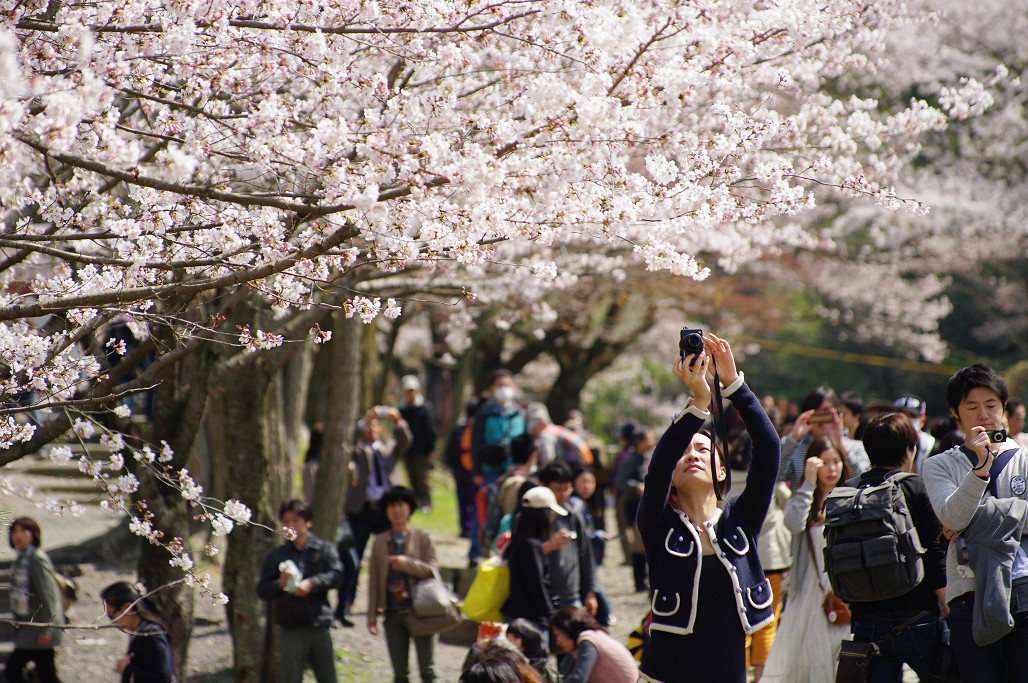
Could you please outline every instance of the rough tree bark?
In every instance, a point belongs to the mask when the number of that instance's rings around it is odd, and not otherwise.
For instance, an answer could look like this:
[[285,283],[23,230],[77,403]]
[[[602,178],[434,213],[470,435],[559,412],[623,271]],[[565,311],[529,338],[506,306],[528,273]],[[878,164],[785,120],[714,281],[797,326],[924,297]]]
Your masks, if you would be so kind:
[[331,351],[330,377],[326,387],[325,430],[321,457],[312,506],[317,511],[311,531],[321,538],[334,540],[342,513],[348,479],[348,465],[351,459],[354,444],[353,433],[358,418],[361,387],[361,341],[364,330],[359,320],[337,313],[333,325],[333,339],[320,352]]

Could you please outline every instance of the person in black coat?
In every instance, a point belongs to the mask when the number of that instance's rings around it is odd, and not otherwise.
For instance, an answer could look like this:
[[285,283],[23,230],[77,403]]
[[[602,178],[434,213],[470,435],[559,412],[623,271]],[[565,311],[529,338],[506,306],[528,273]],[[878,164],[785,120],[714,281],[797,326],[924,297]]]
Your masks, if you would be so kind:
[[426,513],[431,507],[431,495],[429,483],[429,471],[432,467],[436,453],[437,430],[431,405],[427,402],[421,392],[420,380],[414,374],[402,377],[401,384],[403,399],[399,412],[410,428],[412,436],[411,446],[404,455],[404,460],[417,505]]
[[504,551],[510,574],[510,596],[501,610],[507,622],[519,617],[529,620],[544,632],[548,631],[548,621],[557,608],[550,585],[549,565],[545,554],[570,540],[566,531],[551,537],[554,514],[567,515],[567,511],[558,504],[552,491],[543,485],[530,488],[522,497],[520,510],[513,521],[511,538]]
[[116,661],[116,671],[120,674],[122,683],[171,683],[173,676],[171,648],[167,633],[167,625],[157,606],[129,583],[122,581],[107,586],[101,593],[107,615],[113,624],[131,635],[127,653]]

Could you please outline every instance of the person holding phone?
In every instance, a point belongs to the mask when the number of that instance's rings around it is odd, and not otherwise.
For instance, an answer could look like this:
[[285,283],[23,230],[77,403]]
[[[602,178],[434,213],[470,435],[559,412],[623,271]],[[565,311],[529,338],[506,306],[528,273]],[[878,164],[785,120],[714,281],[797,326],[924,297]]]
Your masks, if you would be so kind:
[[[754,393],[746,385],[727,341],[708,333],[700,351],[674,361],[673,370],[694,394],[683,411],[675,416],[655,448],[646,476],[637,516],[650,574],[651,608],[650,640],[644,652],[641,667],[642,680],[671,683],[688,677],[689,683],[742,683],[746,682],[745,637],[773,620],[773,595],[758,558],[757,537],[772,498],[780,451],[778,435]],[[711,392],[706,376],[716,368],[725,396],[738,411],[753,442],[753,456],[744,492],[719,507],[714,487],[715,477],[723,496],[727,487],[727,463],[723,451],[702,426],[710,416]]]
[[[344,501],[344,512],[352,530],[356,563],[354,571],[346,571],[340,596],[343,616],[349,620],[350,611],[356,595],[358,576],[370,535],[386,531],[391,526],[379,501],[392,487],[391,475],[397,462],[404,457],[412,442],[413,437],[410,428],[397,409],[384,406],[377,406],[367,411],[355,428],[356,441],[355,449],[349,465],[349,484]],[[382,438],[382,420],[393,421],[393,437],[385,442]]]
[[844,426],[840,400],[834,391],[826,385],[821,385],[808,393],[801,403],[800,412],[791,429],[781,440],[781,458],[777,480],[787,482],[793,490],[804,482],[805,453],[810,443],[817,438],[829,438],[837,444],[853,475],[858,476],[870,468],[869,459],[862,443],[850,437]]

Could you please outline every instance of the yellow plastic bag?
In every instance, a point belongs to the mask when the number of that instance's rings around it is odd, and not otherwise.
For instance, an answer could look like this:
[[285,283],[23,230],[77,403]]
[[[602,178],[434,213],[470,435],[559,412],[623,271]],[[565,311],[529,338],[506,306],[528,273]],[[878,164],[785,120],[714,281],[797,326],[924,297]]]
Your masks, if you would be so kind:
[[501,610],[510,593],[510,571],[504,562],[496,555],[486,560],[479,566],[475,577],[464,599],[462,607],[464,613],[471,619],[481,622],[487,621],[496,622],[503,622]]

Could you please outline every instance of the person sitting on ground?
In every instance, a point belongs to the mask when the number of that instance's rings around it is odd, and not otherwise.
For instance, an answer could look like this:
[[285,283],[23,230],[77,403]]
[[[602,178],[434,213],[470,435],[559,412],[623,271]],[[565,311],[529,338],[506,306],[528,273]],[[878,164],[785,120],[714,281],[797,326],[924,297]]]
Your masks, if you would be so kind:
[[491,645],[470,657],[459,679],[459,683],[546,683],[521,652],[501,645]]
[[531,622],[525,619],[514,619],[506,628],[506,639],[527,657],[532,666],[537,670],[546,683],[560,683],[561,679],[559,673],[549,664],[549,654],[543,633]]
[[638,665],[627,647],[610,636],[582,607],[561,607],[551,619],[550,627],[556,647],[563,652],[570,654],[569,669],[563,672],[562,683],[635,683],[639,675]]
[[111,584],[102,590],[101,596],[107,616],[113,624],[130,635],[127,653],[116,662],[116,670],[121,676],[121,683],[171,683],[173,676],[172,654],[168,634],[168,625],[157,605],[127,582],[122,581]]

